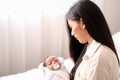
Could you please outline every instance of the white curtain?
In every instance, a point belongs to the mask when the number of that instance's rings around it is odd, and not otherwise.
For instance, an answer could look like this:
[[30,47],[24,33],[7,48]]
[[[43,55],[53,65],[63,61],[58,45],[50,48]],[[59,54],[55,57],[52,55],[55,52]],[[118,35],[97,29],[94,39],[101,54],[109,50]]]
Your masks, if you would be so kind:
[[69,57],[68,43],[67,28],[66,30],[65,15],[66,11],[73,2],[73,0],[0,0],[0,76],[7,75],[15,73],[23,72],[30,69],[37,67],[40,63],[46,56],[51,55],[61,56],[65,58]]

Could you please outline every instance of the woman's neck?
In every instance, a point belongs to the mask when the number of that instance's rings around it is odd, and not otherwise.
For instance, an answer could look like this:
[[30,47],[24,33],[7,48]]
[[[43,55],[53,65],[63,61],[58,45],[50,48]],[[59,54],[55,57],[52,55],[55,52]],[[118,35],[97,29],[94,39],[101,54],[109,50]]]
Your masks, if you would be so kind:
[[88,46],[87,46],[88,48],[94,39],[91,37],[89,37],[88,42]]

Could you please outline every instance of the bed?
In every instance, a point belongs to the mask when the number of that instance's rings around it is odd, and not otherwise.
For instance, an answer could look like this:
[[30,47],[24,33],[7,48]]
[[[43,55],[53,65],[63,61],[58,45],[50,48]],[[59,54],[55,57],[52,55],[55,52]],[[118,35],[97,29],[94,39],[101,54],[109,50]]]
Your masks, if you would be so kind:
[[[45,80],[43,76],[42,77],[43,73],[41,71],[40,66],[41,66],[41,62],[40,65],[38,67],[30,70],[22,73],[14,74],[6,76],[0,77],[0,80]],[[68,71],[70,72],[72,68],[74,65],[73,61],[69,58],[67,59],[66,60],[65,58],[64,63]]]

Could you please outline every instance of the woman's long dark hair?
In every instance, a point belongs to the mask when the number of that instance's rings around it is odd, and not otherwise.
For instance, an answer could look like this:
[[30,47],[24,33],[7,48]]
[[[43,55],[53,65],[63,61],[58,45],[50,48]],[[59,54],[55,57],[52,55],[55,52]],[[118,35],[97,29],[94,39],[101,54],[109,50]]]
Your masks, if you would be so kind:
[[68,20],[67,22],[67,27],[69,38],[69,48],[70,56],[73,60],[75,64],[74,68],[71,70],[70,76],[70,80],[73,80],[75,73],[76,70],[79,64],[82,60],[82,58],[84,54],[82,54],[86,52],[85,51],[87,47],[87,42],[86,44],[82,44],[73,36],[71,36],[71,29],[68,24]]
[[86,44],[82,44],[73,36],[71,36],[71,29],[68,24],[68,21],[67,23],[67,27],[69,38],[69,48],[70,56],[73,60],[75,64],[78,59],[85,45]]
[[[115,54],[118,60],[119,63],[119,61],[118,56],[114,45],[110,30],[109,31],[109,27],[107,23],[103,14],[97,5],[92,2],[88,0],[80,0],[74,4],[70,9],[66,16],[66,19],[74,20],[76,21],[80,21],[80,19],[81,17],[85,25],[87,30],[91,37],[102,44],[107,46],[114,51]],[[86,45],[85,47],[81,53],[78,53],[81,55],[77,61],[74,67],[71,72],[71,76],[70,74],[71,79],[69,80],[73,80],[74,78],[77,67],[78,67],[82,60],[82,57],[85,53]]]

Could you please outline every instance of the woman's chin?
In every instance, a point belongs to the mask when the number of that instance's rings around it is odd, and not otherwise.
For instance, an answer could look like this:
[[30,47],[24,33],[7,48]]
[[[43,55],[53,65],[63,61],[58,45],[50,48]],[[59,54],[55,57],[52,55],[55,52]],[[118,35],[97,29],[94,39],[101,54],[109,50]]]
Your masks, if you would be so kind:
[[77,40],[82,44],[85,44],[87,42],[82,40]]

